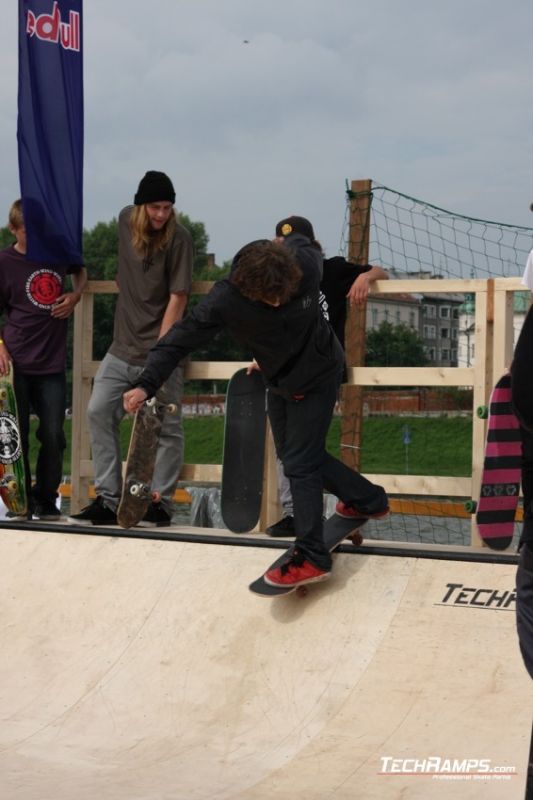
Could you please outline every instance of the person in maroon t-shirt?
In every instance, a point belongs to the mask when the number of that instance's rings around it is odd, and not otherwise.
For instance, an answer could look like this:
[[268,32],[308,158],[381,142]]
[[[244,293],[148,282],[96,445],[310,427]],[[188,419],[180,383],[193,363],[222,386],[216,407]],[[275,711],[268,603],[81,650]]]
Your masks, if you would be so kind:
[[[8,374],[12,363],[14,368],[14,385],[19,415],[29,503],[28,519],[35,515],[38,519],[50,521],[59,519],[60,513],[56,506],[57,492],[62,475],[65,440],[63,428],[66,402],[66,375],[67,321],[79,300],[87,280],[86,270],[83,266],[55,265],[32,262],[26,258],[26,236],[21,201],[17,199],[10,209],[8,226],[16,241],[13,245],[0,252],[0,375]],[[35,413],[39,420],[37,435],[40,445],[35,472],[36,480],[32,487],[28,448],[30,411]],[[74,291],[65,291],[65,280],[68,273]]]

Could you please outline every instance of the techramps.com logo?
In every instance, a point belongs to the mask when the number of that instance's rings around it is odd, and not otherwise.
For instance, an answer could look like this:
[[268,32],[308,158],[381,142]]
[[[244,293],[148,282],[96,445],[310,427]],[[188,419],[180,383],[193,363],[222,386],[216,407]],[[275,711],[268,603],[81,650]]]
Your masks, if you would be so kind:
[[491,759],[483,758],[466,758],[462,759],[433,756],[425,758],[397,758],[390,756],[381,756],[381,769],[378,774],[390,776],[422,776],[429,777],[434,780],[463,781],[508,781],[518,773],[515,765],[494,765]]
[[507,611],[515,609],[516,597],[516,591],[512,589],[507,590],[497,589],[493,587],[478,587],[468,586],[461,583],[456,583],[448,582],[440,602],[435,603],[435,605],[461,607],[466,607],[490,610]]

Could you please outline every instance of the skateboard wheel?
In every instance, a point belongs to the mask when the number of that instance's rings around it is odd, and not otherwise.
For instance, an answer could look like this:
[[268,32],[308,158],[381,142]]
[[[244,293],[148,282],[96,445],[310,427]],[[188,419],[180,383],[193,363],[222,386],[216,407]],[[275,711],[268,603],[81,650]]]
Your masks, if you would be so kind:
[[142,484],[132,484],[130,488],[130,494],[135,497],[146,497],[149,493],[149,488]]
[[476,410],[476,416],[481,419],[487,419],[489,415],[489,410],[488,406],[484,405],[480,406],[478,406]]
[[176,404],[168,404],[166,407],[166,412],[172,415],[173,415],[177,414],[178,408]]
[[154,396],[145,401],[145,403],[147,407],[152,408],[156,403],[156,397]]
[[474,500],[467,500],[469,501],[465,501],[464,506],[465,510],[469,513],[475,513],[477,506],[477,502]]

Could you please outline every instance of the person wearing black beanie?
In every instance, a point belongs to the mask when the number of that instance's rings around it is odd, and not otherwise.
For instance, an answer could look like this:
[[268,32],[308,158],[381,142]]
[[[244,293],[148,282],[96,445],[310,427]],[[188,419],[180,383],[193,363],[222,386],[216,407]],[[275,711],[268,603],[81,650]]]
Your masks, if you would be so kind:
[[139,184],[138,190],[134,197],[134,204],[137,206],[157,202],[169,202],[174,205],[176,197],[173,185],[171,180],[165,173],[157,171],[148,171],[141,180]]
[[[131,387],[142,371],[148,351],[167,330],[184,316],[192,280],[193,244],[190,233],[178,222],[174,208],[176,196],[171,179],[164,172],[152,170],[145,173],[134,196],[134,204],[121,210],[118,223],[119,241],[117,280],[120,289],[115,313],[113,341],[96,374],[88,409],[97,499],[70,519],[75,523],[101,525],[114,524],[122,489],[122,476],[119,441],[119,424],[123,414],[122,393]],[[170,524],[173,510],[173,497],[183,459],[183,435],[181,415],[181,403],[184,379],[182,366],[178,366],[169,377],[161,391],[161,400],[179,407],[176,415],[166,415],[161,434],[152,486],[161,497],[161,501],[152,503],[140,526],[161,526]]]

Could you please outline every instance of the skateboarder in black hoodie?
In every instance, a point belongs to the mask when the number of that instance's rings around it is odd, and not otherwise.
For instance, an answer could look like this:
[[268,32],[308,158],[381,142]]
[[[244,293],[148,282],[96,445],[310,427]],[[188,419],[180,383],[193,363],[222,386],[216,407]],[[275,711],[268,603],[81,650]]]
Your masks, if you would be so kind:
[[238,341],[247,344],[259,366],[267,386],[267,409],[277,450],[291,483],[297,536],[295,549],[282,567],[267,571],[264,579],[272,585],[291,586],[323,580],[330,576],[332,559],[323,542],[323,490],[333,493],[354,510],[354,517],[367,516],[387,507],[387,497],[383,488],[372,483],[326,452],[325,442],[343,371],[343,350],[319,308],[319,288],[322,270],[322,257],[306,235],[292,233],[274,241],[260,240],[244,246],[235,256],[230,278],[219,281],[183,321],[175,324],[150,352],[143,371],[134,388],[124,394],[124,407],[129,412],[134,412],[148,396],[153,396],[179,361],[214,337],[221,329],[227,329]]

